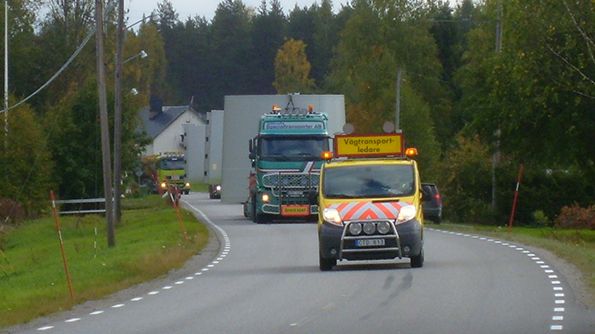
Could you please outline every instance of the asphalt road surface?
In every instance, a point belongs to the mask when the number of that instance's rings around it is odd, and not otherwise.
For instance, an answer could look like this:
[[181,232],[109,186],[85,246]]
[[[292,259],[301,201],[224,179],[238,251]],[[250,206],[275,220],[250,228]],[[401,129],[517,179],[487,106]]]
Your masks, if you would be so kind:
[[25,333],[348,333],[595,333],[595,313],[582,305],[565,277],[554,264],[529,248],[479,236],[443,232],[425,227],[425,263],[423,268],[411,269],[408,259],[378,262],[342,262],[331,272],[320,272],[318,266],[316,224],[292,223],[258,225],[244,219],[240,205],[223,204],[218,200],[208,200],[206,194],[192,194],[183,198],[200,219],[211,224],[216,240],[183,269],[172,273],[166,278],[144,284],[99,301],[89,302],[71,311],[41,319],[8,331]]

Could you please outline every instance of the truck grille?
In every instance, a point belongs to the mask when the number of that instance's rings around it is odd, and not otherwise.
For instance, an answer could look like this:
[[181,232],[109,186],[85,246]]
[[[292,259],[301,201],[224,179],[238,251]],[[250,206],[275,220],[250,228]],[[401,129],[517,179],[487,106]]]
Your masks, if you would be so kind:
[[312,188],[316,189],[318,187],[319,179],[319,174],[317,173],[303,174],[305,173],[270,173],[263,176],[263,185],[268,188],[300,189],[307,188]]

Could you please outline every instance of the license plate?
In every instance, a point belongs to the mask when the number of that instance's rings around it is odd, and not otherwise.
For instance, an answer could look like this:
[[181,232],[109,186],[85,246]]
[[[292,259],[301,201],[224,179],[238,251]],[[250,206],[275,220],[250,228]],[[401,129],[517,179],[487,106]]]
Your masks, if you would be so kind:
[[281,215],[284,216],[306,216],[310,215],[310,206],[308,205],[282,205],[281,208]]
[[385,240],[383,239],[357,239],[355,243],[357,247],[365,247],[384,246],[385,244]]

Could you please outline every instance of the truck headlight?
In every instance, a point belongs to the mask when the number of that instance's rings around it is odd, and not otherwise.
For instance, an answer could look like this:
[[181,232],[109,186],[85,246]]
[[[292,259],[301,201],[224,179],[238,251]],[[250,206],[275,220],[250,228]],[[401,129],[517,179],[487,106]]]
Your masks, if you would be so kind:
[[396,224],[404,223],[416,217],[416,210],[415,206],[411,205],[406,205],[408,206],[403,206],[399,212]]
[[162,182],[160,185],[160,186],[162,189],[166,189],[167,187],[167,183],[166,182]]
[[216,185],[216,191],[221,191],[222,188],[221,185]]
[[191,186],[189,182],[186,182],[185,185],[185,187],[190,188]]
[[342,226],[342,221],[339,213],[336,209],[332,208],[325,208],[323,211],[323,217],[326,222],[330,223],[335,225]]
[[266,203],[270,201],[270,197],[269,194],[265,193],[263,193],[261,197],[262,202]]

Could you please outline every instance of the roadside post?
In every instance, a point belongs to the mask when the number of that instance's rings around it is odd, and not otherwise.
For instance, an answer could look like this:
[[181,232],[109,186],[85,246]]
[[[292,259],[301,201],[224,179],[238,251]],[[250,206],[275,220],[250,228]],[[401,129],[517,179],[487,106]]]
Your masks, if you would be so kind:
[[183,221],[183,217],[182,216],[179,208],[178,203],[180,196],[180,191],[177,187],[170,185],[168,185],[168,191],[170,199],[171,199],[172,205],[174,207],[180,228],[183,234],[186,241],[189,241],[188,235]]
[[66,257],[62,235],[61,230],[61,225],[58,213],[57,212],[55,196],[53,191],[50,191],[50,197],[52,205],[52,213],[54,218],[55,226],[58,235],[60,246],[61,254],[69,291],[71,302],[74,303],[74,294],[71,277],[69,272],[67,259]]
[[517,179],[516,188],[514,194],[512,207],[510,216],[508,224],[509,231],[512,227],[515,214],[516,210],[516,206],[518,201],[518,197],[519,189],[524,169],[524,166],[522,162],[520,165],[518,174]]

